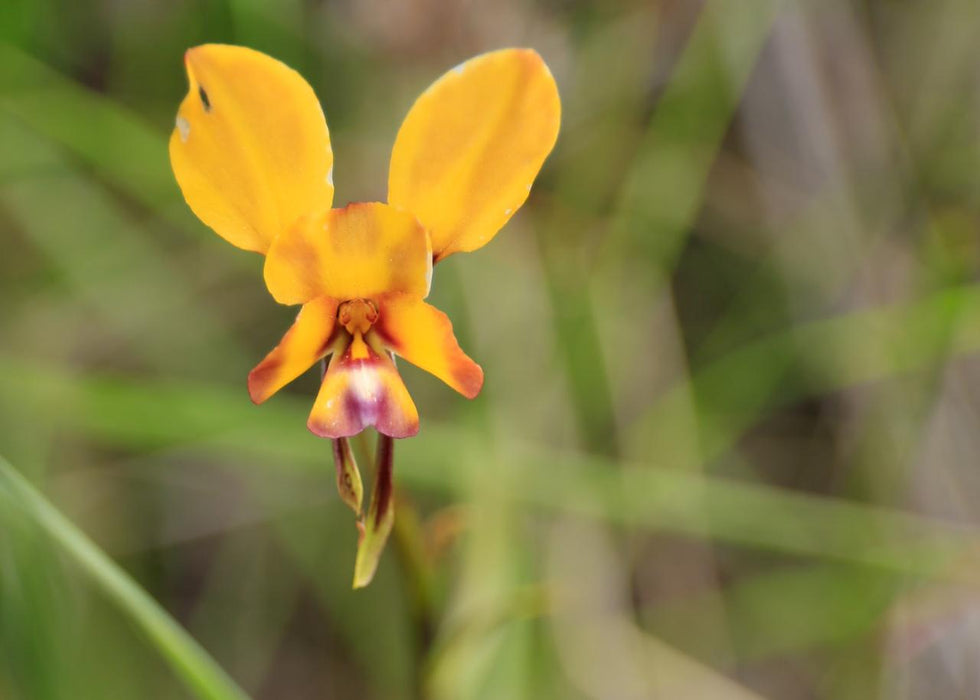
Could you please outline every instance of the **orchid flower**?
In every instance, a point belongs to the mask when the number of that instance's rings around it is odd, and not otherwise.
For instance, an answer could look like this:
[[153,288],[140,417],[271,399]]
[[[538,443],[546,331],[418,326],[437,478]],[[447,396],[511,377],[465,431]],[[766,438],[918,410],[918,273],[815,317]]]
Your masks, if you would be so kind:
[[[330,358],[307,425],[314,434],[340,441],[371,426],[388,438],[404,438],[418,433],[420,416],[393,362],[396,355],[432,374],[469,399],[477,396],[483,384],[483,370],[459,348],[448,316],[424,301],[430,290],[433,264],[457,252],[474,251],[489,242],[525,201],[535,178],[557,138],[561,106],[553,77],[537,52],[526,49],[503,49],[472,58],[443,75],[415,101],[398,132],[390,160],[387,203],[366,202],[333,209],[333,159],[327,123],[312,88],[297,72],[269,56],[245,47],[210,44],[188,50],[184,56],[190,89],[180,105],[169,147],[172,166],[185,199],[197,217],[234,246],[265,255],[264,279],[270,294],[282,305],[302,305],[295,321],[278,345],[248,375],[251,400],[260,404],[319,361]],[[345,499],[360,513],[360,486]],[[340,444],[337,469],[350,450]]]

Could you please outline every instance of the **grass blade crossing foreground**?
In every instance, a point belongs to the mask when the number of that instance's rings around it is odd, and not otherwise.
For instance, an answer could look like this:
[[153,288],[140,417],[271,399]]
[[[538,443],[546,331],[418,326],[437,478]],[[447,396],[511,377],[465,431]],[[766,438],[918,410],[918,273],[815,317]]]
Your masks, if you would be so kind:
[[93,580],[147,636],[163,655],[179,677],[198,697],[219,700],[244,700],[248,697],[196,642],[142,589],[83,533],[58,511],[5,460],[0,456],[0,504],[7,509],[16,509],[53,539],[64,552],[86,572]]

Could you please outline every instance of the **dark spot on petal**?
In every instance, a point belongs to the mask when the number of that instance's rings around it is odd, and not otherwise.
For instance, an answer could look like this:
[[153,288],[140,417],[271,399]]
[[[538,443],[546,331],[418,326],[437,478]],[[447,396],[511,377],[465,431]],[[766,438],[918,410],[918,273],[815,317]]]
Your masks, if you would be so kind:
[[211,108],[211,104],[208,96],[206,92],[202,86],[199,86],[199,95],[204,108],[206,112],[209,112]]

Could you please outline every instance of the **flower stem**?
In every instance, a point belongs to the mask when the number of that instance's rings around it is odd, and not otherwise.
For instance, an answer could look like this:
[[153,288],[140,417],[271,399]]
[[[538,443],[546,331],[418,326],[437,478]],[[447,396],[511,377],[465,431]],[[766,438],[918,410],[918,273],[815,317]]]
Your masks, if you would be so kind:
[[353,587],[360,588],[369,584],[373,577],[394,521],[393,474],[393,438],[379,433],[375,461],[376,466],[370,506],[367,515],[360,524],[361,532],[355,564]]

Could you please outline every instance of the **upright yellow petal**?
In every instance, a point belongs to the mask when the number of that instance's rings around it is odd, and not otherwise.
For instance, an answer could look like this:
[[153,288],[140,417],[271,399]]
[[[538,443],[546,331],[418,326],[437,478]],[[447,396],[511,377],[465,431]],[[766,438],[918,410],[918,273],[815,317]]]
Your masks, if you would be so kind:
[[269,56],[244,47],[210,44],[188,50],[184,57],[190,88],[178,111],[176,127],[170,138],[171,164],[186,201],[197,216],[226,240],[240,248],[265,253],[274,237],[305,213],[331,207],[333,194],[332,173],[333,160],[326,120],[313,90],[297,72]]
[[477,56],[446,73],[418,98],[401,126],[392,153],[389,177],[389,203],[414,213],[430,233],[436,261],[455,252],[474,250],[486,244],[526,200],[532,183],[556,141],[560,122],[560,102],[554,78],[538,53],[527,49],[506,49]]
[[325,295],[341,301],[362,298],[372,298],[385,293],[403,292],[423,296],[427,295],[431,272],[431,252],[428,236],[414,216],[381,203],[355,203],[343,208],[305,217],[275,240],[267,255],[264,271],[266,285],[274,298],[282,304],[304,303],[310,299]]

